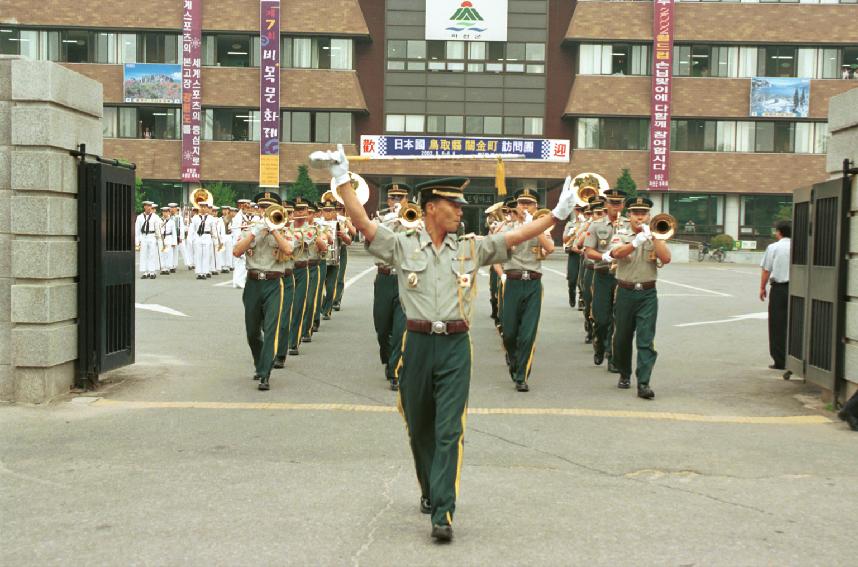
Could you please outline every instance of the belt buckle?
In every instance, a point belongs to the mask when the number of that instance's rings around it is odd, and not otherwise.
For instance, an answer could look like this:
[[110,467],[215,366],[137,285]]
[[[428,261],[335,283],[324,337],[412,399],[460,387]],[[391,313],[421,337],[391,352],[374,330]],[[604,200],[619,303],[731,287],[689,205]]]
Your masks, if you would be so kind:
[[642,283],[638,282],[634,284],[634,290],[639,291],[643,290],[643,288]]
[[431,334],[440,334],[447,335],[447,323],[443,321],[434,321],[431,325]]
[[259,280],[263,280],[267,279],[266,273],[264,271],[260,271],[259,273],[258,271],[257,278]]
[[521,279],[524,280],[529,280],[531,279],[530,274],[530,272],[526,270],[523,270],[521,274]]

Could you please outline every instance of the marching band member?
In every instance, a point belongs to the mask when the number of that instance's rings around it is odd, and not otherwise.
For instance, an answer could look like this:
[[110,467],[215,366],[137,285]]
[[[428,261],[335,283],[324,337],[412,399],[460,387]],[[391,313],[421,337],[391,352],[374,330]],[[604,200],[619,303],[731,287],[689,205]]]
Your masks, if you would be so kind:
[[[343,241],[341,246],[336,288],[333,304],[333,310],[338,311],[341,309],[341,303],[345,288],[345,277],[348,261],[348,256],[350,244]],[[344,206],[338,202],[336,203],[337,217],[338,221],[342,227],[345,227],[345,232],[352,242],[356,238],[357,232],[350,220],[345,214]]]
[[312,222],[309,212],[309,203],[298,196],[293,204],[294,208],[290,230],[294,236],[296,244],[293,252],[294,264],[294,275],[295,287],[288,350],[288,355],[298,355],[300,342],[305,333],[304,324],[309,304],[312,300],[309,293],[309,260],[311,249],[318,245],[315,226]]
[[[231,222],[231,232],[233,236],[233,248],[241,237],[241,233],[252,224],[252,218],[250,212],[250,199],[239,199],[237,202],[239,211],[233,218]],[[233,288],[244,288],[246,279],[246,272],[245,255],[236,256],[232,253],[234,266],[233,277]]]
[[592,298],[595,261],[583,254],[584,241],[588,235],[593,222],[602,219],[605,213],[604,197],[593,196],[584,210],[585,222],[575,243],[576,247],[582,251],[582,268],[579,273],[581,296],[583,305],[585,336],[585,343],[590,345],[593,341],[593,335],[594,329],[592,313]]
[[316,329],[315,324],[315,315],[318,308],[322,276],[322,270],[321,266],[324,262],[324,257],[327,252],[327,240],[318,221],[318,207],[315,203],[309,202],[308,207],[309,213],[308,222],[312,237],[317,244],[308,246],[308,278],[307,299],[302,326],[302,333],[301,341],[307,343],[312,342],[312,335]]
[[626,200],[625,205],[629,215],[630,229],[619,234],[618,241],[605,256],[615,259],[617,263],[616,277],[617,281],[613,343],[613,356],[620,375],[617,388],[629,389],[631,376],[632,342],[634,337],[637,353],[636,375],[638,397],[651,400],[655,395],[649,385],[653,368],[657,357],[654,345],[658,307],[658,298],[656,289],[657,269],[671,262],[671,254],[665,240],[654,238],[649,226],[652,200],[642,197],[633,197]]
[[581,264],[581,251],[575,245],[575,241],[583,222],[582,210],[583,206],[579,204],[574,207],[572,215],[566,225],[562,236],[564,248],[567,254],[567,281],[570,307],[575,308],[578,304],[577,296],[578,288],[578,276]]
[[326,257],[327,271],[324,286],[324,299],[322,303],[321,314],[322,319],[330,320],[334,304],[337,298],[337,286],[339,275],[341,257],[346,246],[351,245],[351,238],[344,223],[339,220],[335,206],[336,202],[331,192],[327,192],[323,197],[323,204],[322,211],[324,222],[329,226],[332,235],[330,248]]
[[161,272],[162,275],[169,275],[173,266],[177,243],[176,225],[171,218],[171,206],[160,207],[162,212],[161,235],[162,246],[159,251]]
[[[236,257],[252,250],[246,257],[248,276],[242,297],[245,310],[245,323],[247,340],[251,350],[255,367],[254,380],[259,380],[258,390],[270,390],[270,374],[280,342],[287,337],[281,337],[281,319],[284,309],[284,275],[286,268],[283,258],[293,252],[293,243],[277,230],[271,230],[264,222],[257,222],[246,229],[232,252]],[[266,192],[257,195],[257,202],[262,206],[280,205],[281,199],[276,193]]]
[[[505,278],[503,300],[502,335],[509,372],[518,392],[529,392],[528,379],[532,369],[536,338],[542,303],[541,263],[543,258],[554,251],[554,244],[549,234],[543,233],[511,249],[508,261],[503,265]],[[537,195],[528,189],[523,189],[516,194],[516,198],[519,215],[525,219],[524,223],[509,224],[504,231],[514,231],[524,224],[532,223],[537,209]]]
[[155,279],[160,267],[159,251],[162,246],[161,242],[161,220],[153,211],[153,201],[143,201],[143,211],[137,218],[135,224],[135,248],[140,252],[139,265],[139,272],[142,273],[141,279]]
[[191,229],[192,224],[194,223],[194,218],[198,215],[199,209],[198,205],[195,204],[190,211],[188,220],[185,224],[185,244],[184,251],[186,263],[188,270],[195,270],[196,250],[196,235]]
[[462,216],[463,192],[470,181],[461,177],[425,182],[418,186],[425,229],[395,232],[384,224],[371,222],[355,193],[348,171],[348,160],[339,144],[338,151],[325,153],[333,163],[330,170],[347,210],[355,225],[365,236],[368,251],[397,272],[403,311],[407,317],[399,406],[405,419],[421,492],[420,511],[431,515],[432,537],[440,541],[449,541],[453,538],[452,520],[455,513],[464,444],[464,431],[472,361],[469,328],[479,266],[506,262],[510,248],[537,237],[552,227],[557,220],[565,221],[572,210],[574,195],[569,178],[555,211],[515,230],[482,238],[455,236]]
[[195,256],[194,262],[196,277],[199,280],[210,278],[212,271],[212,263],[214,256],[213,242],[217,235],[214,219],[209,215],[209,205],[203,202],[199,204],[199,214],[193,218],[189,231],[189,233],[193,233]]

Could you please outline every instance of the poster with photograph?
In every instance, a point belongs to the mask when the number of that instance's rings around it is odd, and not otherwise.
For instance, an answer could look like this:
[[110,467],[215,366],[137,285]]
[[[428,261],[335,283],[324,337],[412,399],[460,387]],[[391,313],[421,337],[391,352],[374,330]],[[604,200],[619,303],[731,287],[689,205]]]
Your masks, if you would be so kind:
[[751,80],[750,117],[778,117],[807,118],[809,113],[810,79],[804,78],[788,78],[756,77]]
[[178,64],[124,64],[123,99],[125,103],[166,104],[181,104],[182,84],[182,66]]

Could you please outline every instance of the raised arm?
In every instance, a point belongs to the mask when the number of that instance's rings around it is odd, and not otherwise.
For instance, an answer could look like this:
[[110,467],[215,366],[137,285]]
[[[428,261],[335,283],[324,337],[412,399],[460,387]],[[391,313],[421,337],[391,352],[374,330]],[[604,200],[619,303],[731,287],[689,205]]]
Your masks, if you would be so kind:
[[[575,193],[571,187],[572,181],[571,177],[567,175],[558,203],[551,213],[533,221],[525,224],[519,228],[505,233],[505,239],[507,247],[510,248],[533,238],[540,236],[546,231],[552,228],[556,222],[566,220],[572,211]],[[550,245],[551,250],[554,251],[553,241]]]
[[376,225],[371,221],[356,195],[349,176],[349,164],[342,145],[338,143],[336,152],[331,152],[331,156],[335,162],[329,169],[337,184],[337,192],[342,199],[347,213],[356,229],[363,233],[368,244],[374,239],[376,231]]

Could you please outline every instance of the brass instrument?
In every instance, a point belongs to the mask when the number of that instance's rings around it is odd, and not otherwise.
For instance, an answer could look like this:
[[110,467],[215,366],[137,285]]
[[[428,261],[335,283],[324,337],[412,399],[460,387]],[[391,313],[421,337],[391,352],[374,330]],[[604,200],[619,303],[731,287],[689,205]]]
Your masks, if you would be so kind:
[[504,206],[504,202],[502,201],[489,206],[485,211],[485,215],[486,214],[490,222],[503,222],[505,218],[503,210]]
[[678,225],[677,219],[668,213],[660,213],[651,219],[650,224],[651,231],[654,239],[661,240],[668,240],[675,235]]
[[263,217],[265,223],[269,230],[280,230],[284,228],[288,221],[288,216],[284,208],[279,205],[271,205],[265,211]]
[[205,204],[209,206],[213,206],[213,194],[208,190],[201,187],[195,190],[192,194],[191,201],[194,205],[198,209],[201,204]]
[[610,187],[606,179],[602,176],[596,173],[581,173],[573,179],[573,186],[576,187],[576,204],[581,205],[587,205],[590,199],[594,197],[603,195]]
[[398,220],[403,227],[409,230],[417,229],[420,225],[422,216],[422,212],[418,205],[411,203],[407,203],[400,208]]
[[[353,188],[355,189],[356,195],[361,205],[363,205],[369,200],[370,194],[370,190],[366,181],[359,175],[350,171],[349,174]],[[330,184],[331,188],[331,193],[334,199],[339,202],[344,204],[344,202],[337,192],[336,180],[332,179]]]
[[[531,222],[533,222],[546,216],[552,214],[551,210],[546,208],[537,210],[533,215]],[[537,245],[533,248],[533,252],[536,256],[539,261],[543,260],[548,256],[544,252],[544,250],[538,242]]]

